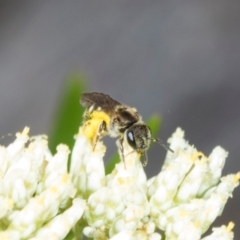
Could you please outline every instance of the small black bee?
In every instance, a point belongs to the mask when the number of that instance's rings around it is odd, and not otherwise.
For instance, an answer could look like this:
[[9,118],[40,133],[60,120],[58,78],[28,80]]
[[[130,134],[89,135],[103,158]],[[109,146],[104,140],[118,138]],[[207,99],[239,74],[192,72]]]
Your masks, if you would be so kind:
[[143,122],[141,117],[135,108],[130,107],[119,102],[111,98],[109,95],[101,93],[94,92],[92,93],[83,93],[80,99],[81,106],[86,107],[83,120],[85,121],[83,122],[92,121],[93,131],[90,135],[90,139],[91,138],[97,137],[93,141],[94,148],[99,139],[106,135],[119,138],[117,143],[120,148],[122,156],[124,162],[123,149],[122,145],[125,131],[128,144],[138,153],[145,156],[143,163],[144,167],[147,163],[147,151],[151,142],[157,142],[167,150],[174,152],[160,140],[152,137],[150,128]]

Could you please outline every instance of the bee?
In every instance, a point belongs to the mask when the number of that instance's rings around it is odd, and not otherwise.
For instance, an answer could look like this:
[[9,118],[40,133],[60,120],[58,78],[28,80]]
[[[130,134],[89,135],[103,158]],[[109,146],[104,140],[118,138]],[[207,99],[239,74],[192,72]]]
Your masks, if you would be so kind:
[[93,150],[97,142],[97,141],[106,135],[108,135],[111,137],[118,138],[117,144],[120,148],[121,153],[124,164],[125,164],[123,152],[123,137],[125,133],[128,144],[140,155],[144,155],[143,165],[146,166],[147,162],[147,151],[151,142],[157,142],[167,150],[174,152],[159,139],[152,137],[150,128],[143,122],[141,117],[137,111],[137,109],[123,104],[115,100],[108,95],[103,93],[91,92],[93,93],[84,93],[81,95],[80,102],[81,105],[86,108],[83,118],[83,122],[86,123],[92,124],[91,129],[89,132],[89,139],[91,139],[93,143]]

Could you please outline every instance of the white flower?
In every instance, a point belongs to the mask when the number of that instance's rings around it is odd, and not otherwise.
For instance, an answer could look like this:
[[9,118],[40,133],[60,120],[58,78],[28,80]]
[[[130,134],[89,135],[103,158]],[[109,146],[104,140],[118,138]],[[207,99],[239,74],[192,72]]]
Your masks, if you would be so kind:
[[206,237],[201,239],[202,240],[232,240],[234,236],[232,231],[231,231],[234,226],[235,225],[231,222],[227,225],[229,226],[224,226],[224,225],[220,227],[216,228],[213,228],[213,233]]
[[[239,185],[240,173],[232,174],[222,177],[222,170],[228,153],[220,147],[216,147],[208,157],[189,144],[184,138],[184,133],[179,127],[169,140],[170,146],[174,153],[168,152],[161,170],[158,175],[148,180],[141,163],[139,154],[129,146],[124,135],[123,152],[125,163],[119,162],[109,175],[105,175],[103,159],[106,149],[101,141],[94,142],[94,132],[91,125],[84,124],[79,130],[71,156],[70,172],[67,171],[67,164],[70,151],[66,145],[60,144],[57,148],[57,153],[53,156],[48,147],[47,137],[42,135],[30,138],[28,135],[29,129],[25,128],[23,132],[16,135],[16,140],[7,147],[0,146],[0,239],[30,239],[34,240],[47,239],[64,239],[68,234],[72,234],[72,239],[81,239],[85,236],[97,240],[118,239],[141,240],[189,240],[228,240],[233,239],[233,223],[219,228],[213,228],[213,233],[203,239],[201,237],[217,217],[221,214],[228,199],[232,194],[233,190]],[[98,129],[98,122],[94,121],[94,130]]]
[[62,213],[58,215],[51,221],[38,230],[32,238],[30,238],[31,240],[52,239],[50,240],[57,239],[62,239],[68,234],[69,230],[69,229],[73,228],[76,223],[79,219],[79,218],[83,213],[85,207],[85,203],[83,200],[79,199],[74,199],[72,206],[71,206],[66,210]]
[[[0,154],[0,160],[2,164],[1,172],[0,193],[1,211],[0,215],[1,219],[0,226],[0,239],[42,239],[38,235],[52,236],[57,226],[58,232],[58,237],[50,239],[63,239],[74,226],[81,217],[85,208],[85,201],[79,199],[75,197],[76,191],[71,181],[71,177],[67,172],[67,164],[69,152],[68,147],[64,145],[59,145],[56,154],[52,156],[47,145],[47,141],[45,136],[40,136],[32,138],[28,136],[29,129],[25,128],[22,133],[17,133],[15,141],[6,148],[1,145]],[[70,211],[72,216],[69,221],[69,216]]]
[[75,137],[76,141],[72,153],[70,170],[72,177],[72,181],[77,189],[79,195],[85,198],[89,197],[90,194],[101,188],[106,185],[105,180],[105,172],[104,168],[103,157],[105,153],[105,147],[102,142],[98,142],[93,152],[93,147],[91,143],[84,134],[84,131],[81,127],[78,134]]

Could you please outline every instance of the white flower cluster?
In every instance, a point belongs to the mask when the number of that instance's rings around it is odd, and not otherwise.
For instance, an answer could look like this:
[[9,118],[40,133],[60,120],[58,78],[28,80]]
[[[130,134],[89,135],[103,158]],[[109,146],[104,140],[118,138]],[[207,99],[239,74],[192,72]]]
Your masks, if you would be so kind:
[[233,239],[233,223],[217,228],[207,237],[201,238],[212,223],[222,212],[227,201],[234,189],[239,183],[240,173],[220,177],[228,153],[220,147],[216,147],[208,158],[188,144],[181,129],[177,129],[169,141],[170,146],[174,153],[168,152],[162,169],[157,176],[147,180],[139,155],[124,140],[123,145],[125,165],[121,162],[117,164],[111,174],[105,175],[103,159],[106,149],[102,142],[98,141],[94,149],[85,132],[83,127],[80,127],[70,159],[71,163],[69,173],[67,167],[70,150],[63,143],[57,147],[57,153],[53,156],[48,148],[46,136],[38,136],[31,139],[28,135],[29,128],[25,128],[22,133],[18,133],[15,141],[7,147],[0,146],[0,239],[35,239],[83,239],[83,235],[96,240],[123,240],[158,240],[162,239],[169,240],[228,240]]
[[53,240],[58,239],[63,239],[76,224],[83,214],[86,205],[85,201],[78,197],[75,197],[76,191],[71,181],[71,177],[67,172],[67,166],[68,156],[70,152],[67,146],[61,144],[57,148],[57,152],[54,156],[50,153],[45,136],[38,136],[31,139],[28,135],[29,129],[25,128],[22,133],[17,133],[15,141],[7,147],[0,146],[0,240],[12,240],[27,239],[36,240],[49,239]]

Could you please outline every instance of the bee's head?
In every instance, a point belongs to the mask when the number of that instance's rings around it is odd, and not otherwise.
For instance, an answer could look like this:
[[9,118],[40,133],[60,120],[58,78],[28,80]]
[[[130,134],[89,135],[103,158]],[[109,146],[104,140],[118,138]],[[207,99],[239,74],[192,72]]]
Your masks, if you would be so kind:
[[137,123],[135,124],[134,124],[126,130],[126,137],[129,145],[135,150],[140,153],[142,153],[146,151],[149,147],[149,145],[151,141],[151,132],[149,127],[142,123]]
[[126,130],[126,138],[129,145],[135,150],[142,155],[144,155],[143,165],[145,166],[147,163],[147,151],[151,142],[151,141],[159,143],[162,146],[167,150],[173,152],[167,145],[163,143],[160,139],[154,138],[151,136],[151,132],[150,128],[146,125],[142,123],[137,123],[135,124],[134,124]]

